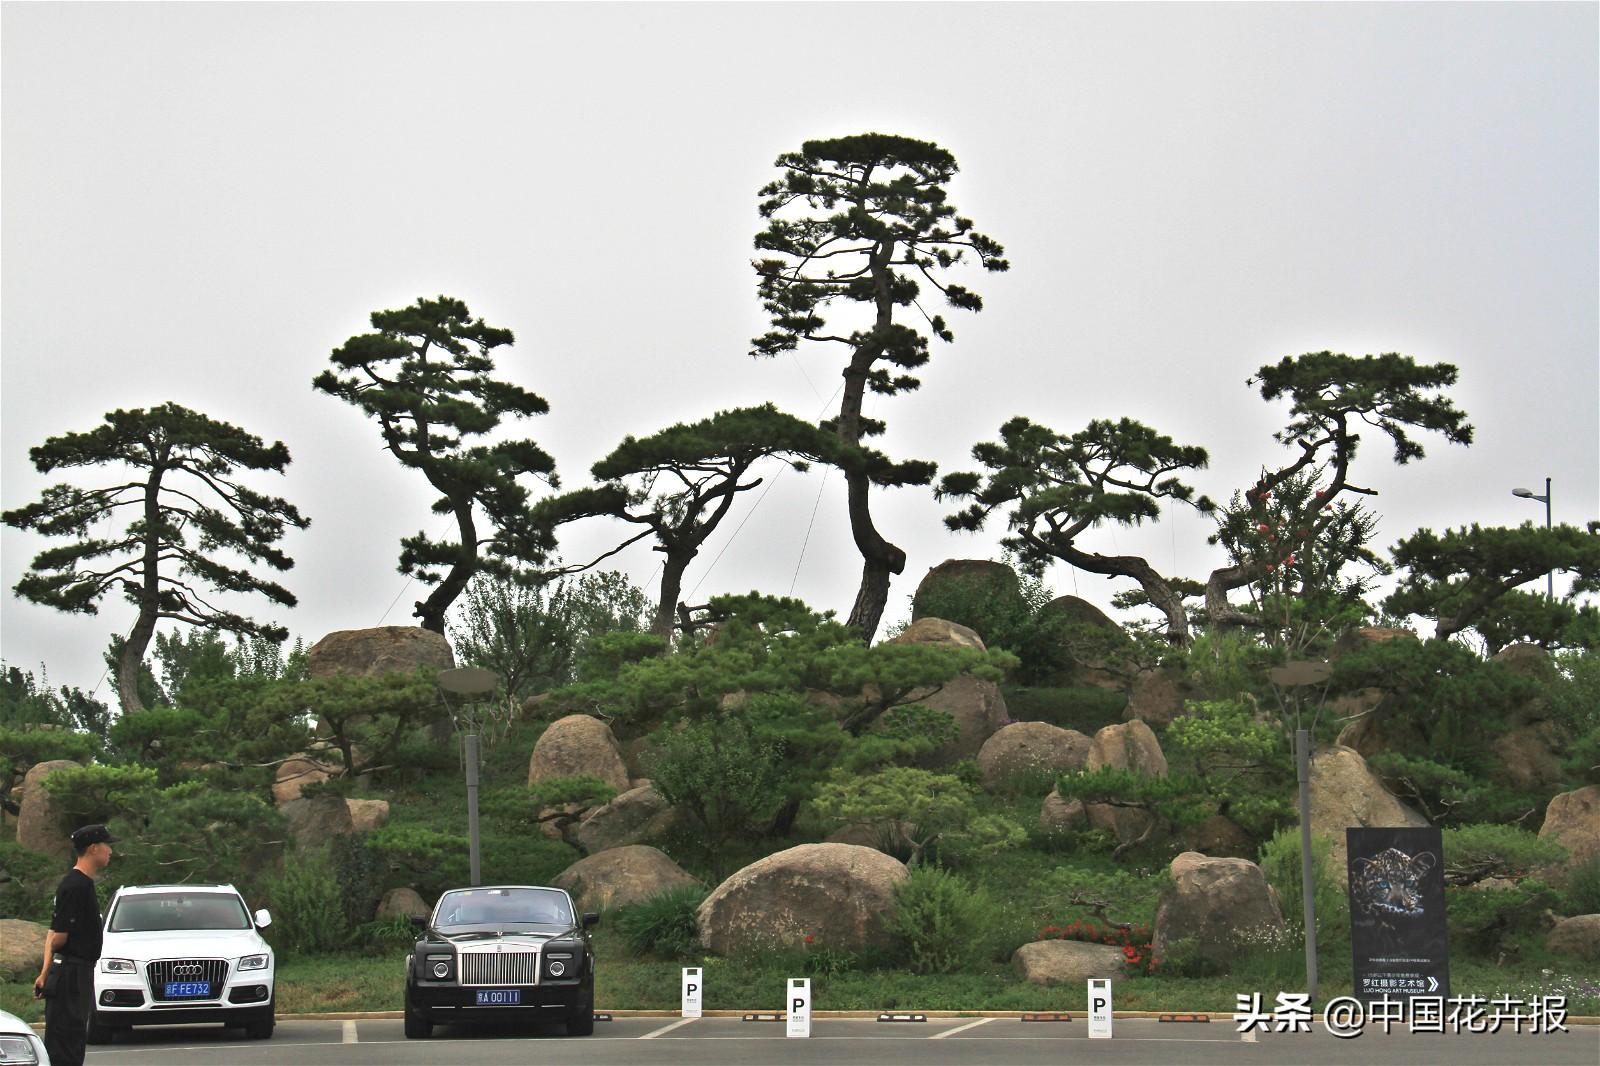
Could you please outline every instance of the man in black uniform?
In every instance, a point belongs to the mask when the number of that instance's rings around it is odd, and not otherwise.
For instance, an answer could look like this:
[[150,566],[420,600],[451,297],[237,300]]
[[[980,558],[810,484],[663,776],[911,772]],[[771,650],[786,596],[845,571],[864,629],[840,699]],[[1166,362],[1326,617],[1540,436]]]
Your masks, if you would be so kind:
[[41,972],[34,985],[36,996],[43,995],[47,977],[56,969],[55,991],[47,998],[45,1010],[46,1027],[45,1044],[54,1066],[82,1066],[94,995],[94,969],[101,952],[103,933],[94,880],[107,866],[113,853],[110,845],[118,841],[103,824],[91,824],[78,829],[71,838],[78,861],[58,885],[50,930],[45,939]]

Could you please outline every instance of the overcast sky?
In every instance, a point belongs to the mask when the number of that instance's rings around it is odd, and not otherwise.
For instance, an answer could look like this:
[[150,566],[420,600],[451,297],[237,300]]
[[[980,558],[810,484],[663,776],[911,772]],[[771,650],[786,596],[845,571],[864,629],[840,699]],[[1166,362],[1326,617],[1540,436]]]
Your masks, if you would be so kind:
[[[1426,438],[1427,459],[1400,469],[1377,440],[1361,453],[1355,479],[1378,489],[1384,547],[1417,528],[1543,521],[1543,507],[1509,493],[1552,477],[1557,522],[1600,517],[1597,349],[1597,8],[1596,4],[1038,5],[6,4],[3,8],[3,428],[0,500],[15,509],[53,482],[32,470],[26,451],[53,434],[91,429],[106,411],[174,401],[288,444],[294,460],[286,475],[251,482],[297,502],[313,526],[287,538],[294,612],[241,603],[311,641],[332,630],[404,623],[421,591],[395,572],[399,537],[442,527],[421,478],[381,452],[376,426],[309,383],[370,312],[446,292],[518,338],[498,372],[548,398],[552,411],[524,429],[556,457],[565,488],[588,484],[588,467],[623,438],[730,407],[769,401],[805,418],[831,411],[841,363],[834,351],[756,362],[747,343],[766,328],[750,268],[757,196],[777,156],[808,139],[879,130],[937,141],[961,161],[951,199],[1009,252],[1010,274],[973,276],[986,310],[951,314],[956,343],[936,346],[921,391],[868,404],[889,426],[885,450],[970,470],[969,448],[1018,413],[1068,432],[1096,417],[1133,416],[1213,455],[1196,486],[1220,499],[1286,456],[1270,439],[1284,414],[1245,386],[1257,366],[1306,351],[1399,352],[1461,368],[1454,397],[1477,428],[1470,449]],[[743,500],[686,577],[689,600],[758,588],[847,613],[859,573],[839,477],[785,472]],[[45,540],[3,530],[3,659],[66,684],[95,686],[107,637],[132,625],[132,607],[109,599],[97,617],[65,616],[9,592]],[[879,528],[910,554],[885,619],[904,619],[917,580],[944,558],[995,556],[999,533],[950,535],[929,492],[902,489],[878,503]],[[1157,568],[1198,578],[1218,563],[1205,519],[1184,514],[1151,530],[1097,533],[1087,548],[1147,551]],[[1125,587],[1060,565],[1049,584],[1103,604]],[[599,548],[613,530],[596,527],[563,540],[572,558]],[[642,584],[657,570],[643,545],[617,561]]]

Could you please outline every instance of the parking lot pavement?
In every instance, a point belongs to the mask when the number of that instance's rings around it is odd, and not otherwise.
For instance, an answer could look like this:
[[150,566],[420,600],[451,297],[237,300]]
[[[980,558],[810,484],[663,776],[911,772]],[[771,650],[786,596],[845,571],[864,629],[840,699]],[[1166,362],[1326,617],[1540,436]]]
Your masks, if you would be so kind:
[[880,1023],[872,1020],[818,1019],[809,1039],[786,1039],[783,1024],[725,1019],[622,1018],[599,1024],[591,1038],[566,1038],[560,1026],[526,1029],[440,1027],[429,1040],[406,1040],[398,1020],[280,1020],[272,1040],[251,1043],[221,1028],[141,1029],[111,1045],[90,1048],[89,1066],[441,1066],[732,1066],[761,1063],[812,1066],[958,1066],[980,1061],[987,1066],[1058,1066],[1062,1063],[1123,1065],[1171,1063],[1201,1066],[1278,1066],[1282,1064],[1373,1066],[1596,1066],[1600,1061],[1600,1026],[1573,1026],[1569,1034],[1417,1035],[1372,1031],[1353,1039],[1337,1039],[1319,1030],[1310,1034],[1261,1034],[1256,1042],[1243,1042],[1231,1022],[1220,1018],[1207,1025],[1119,1019],[1111,1040],[1089,1040],[1083,1021],[1026,1023],[1013,1018],[980,1019],[940,1018],[923,1022]]

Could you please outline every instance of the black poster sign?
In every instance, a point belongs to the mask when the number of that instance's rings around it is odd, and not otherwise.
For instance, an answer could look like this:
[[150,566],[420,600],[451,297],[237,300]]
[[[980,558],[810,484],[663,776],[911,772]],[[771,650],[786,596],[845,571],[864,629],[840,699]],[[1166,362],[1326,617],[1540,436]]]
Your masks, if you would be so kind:
[[1347,833],[1350,920],[1354,968],[1354,997],[1366,1001],[1380,998],[1449,997],[1449,960],[1443,872],[1442,834],[1438,828],[1348,828]]

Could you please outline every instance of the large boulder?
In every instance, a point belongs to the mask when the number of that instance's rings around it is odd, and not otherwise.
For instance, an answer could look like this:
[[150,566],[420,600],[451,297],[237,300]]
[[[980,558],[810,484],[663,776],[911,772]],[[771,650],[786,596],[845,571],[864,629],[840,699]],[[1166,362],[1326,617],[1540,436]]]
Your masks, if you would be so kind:
[[402,626],[383,626],[367,629],[336,631],[325,636],[307,650],[307,670],[312,678],[343,676],[371,676],[389,673],[409,673],[420,667],[447,669],[455,667],[453,652],[447,640],[442,634],[418,627]]
[[1195,696],[1195,688],[1182,671],[1159,667],[1142,670],[1135,676],[1123,714],[1125,720],[1139,720],[1147,725],[1164,727],[1184,712],[1185,701]]
[[[911,617],[913,621],[932,615],[937,616],[941,610],[966,604],[978,605],[1002,597],[1020,599],[1020,584],[1016,573],[1005,564],[988,560],[947,560],[930,569],[919,584],[912,598]],[[993,634],[979,634],[986,639],[992,639]]]
[[[1557,795],[1548,804],[1539,835],[1563,845],[1568,850],[1568,868],[1578,865],[1600,855],[1600,785],[1593,785]],[[1564,880],[1566,871],[1555,871],[1558,880]]]
[[725,955],[749,948],[780,946],[800,947],[808,939],[843,952],[892,947],[893,939],[888,927],[895,910],[894,889],[910,875],[902,863],[876,850],[860,846],[827,843],[802,845],[765,857],[731,875],[708,896],[696,913],[701,942],[707,949]]
[[1600,914],[1590,914],[1560,920],[1547,935],[1546,947],[1550,952],[1575,956],[1587,961],[1600,962]]
[[1158,958],[1171,958],[1175,947],[1181,943],[1183,954],[1227,968],[1250,936],[1268,930],[1280,930],[1286,926],[1278,901],[1259,866],[1242,858],[1212,858],[1196,852],[1183,852],[1170,862],[1171,885],[1164,891],[1157,907],[1151,952]]
[[32,981],[37,975],[41,964],[45,936],[49,926],[19,919],[3,918],[0,922],[0,980]]
[[386,825],[390,816],[390,805],[388,801],[379,799],[347,799],[347,803],[354,833],[370,833]]
[[1056,679],[1057,683],[1092,687],[1121,692],[1126,690],[1133,667],[1128,653],[1132,650],[1133,642],[1124,629],[1095,605],[1078,597],[1069,595],[1056,598],[1043,606],[1036,617],[1040,626],[1058,626],[1064,630],[1066,671]]
[[[1167,762],[1154,734],[1143,721],[1134,720],[1120,724],[1104,726],[1094,737],[1084,767],[1088,772],[1103,768],[1124,769],[1143,776],[1163,777],[1168,774]],[[1094,803],[1086,807],[1090,827],[1109,831],[1123,844],[1148,839],[1157,826],[1153,812],[1141,807]]]
[[1548,651],[1538,645],[1525,643],[1516,643],[1507,646],[1492,656],[1492,661],[1518,675],[1535,681],[1550,682],[1557,680],[1559,673]]
[[1012,966],[1023,979],[1034,984],[1082,986],[1089,979],[1119,980],[1125,973],[1121,949],[1113,946],[1066,940],[1043,940],[1022,945],[1012,956]]
[[[953,679],[937,690],[914,691],[908,695],[907,702],[917,702],[932,709],[950,714],[956,723],[957,737],[929,755],[926,762],[930,767],[947,766],[966,758],[976,757],[984,742],[1009,721],[1005,702],[996,683],[963,676]],[[941,644],[955,647],[985,650],[984,642],[969,628],[941,619],[928,617],[917,620],[888,644]]]
[[856,845],[875,849],[892,855],[896,852],[910,852],[910,834],[916,828],[909,823],[898,821],[862,822],[847,824],[835,830],[825,838],[824,843]]
[[385,893],[378,906],[376,916],[379,920],[397,918],[428,917],[431,913],[431,908],[415,890],[409,887],[396,887]]
[[607,804],[587,812],[572,831],[573,840],[587,855],[659,839],[675,826],[678,820],[671,806],[646,780],[640,786],[624,791]]
[[985,741],[977,756],[982,786],[991,792],[1004,790],[1025,777],[1054,776],[1059,773],[1076,772],[1084,768],[1092,742],[1083,733],[1042,722],[1018,722],[1002,727]]
[[1311,756],[1309,790],[1312,832],[1327,836],[1331,842],[1330,858],[1334,873],[1342,885],[1347,878],[1346,829],[1354,827],[1426,827],[1429,823],[1425,818],[1392,795],[1368,767],[1364,758],[1352,749],[1335,745],[1316,752]]
[[287,831],[301,852],[326,846],[334,837],[354,834],[355,829],[349,805],[344,798],[336,796],[299,797],[279,808],[287,823]]
[[[48,856],[68,866],[75,860],[69,835],[78,827],[67,823],[66,816],[44,786],[45,779],[60,770],[80,768],[80,764],[71,760],[49,760],[32,765],[23,779],[16,838],[19,845]],[[38,947],[42,953],[42,938]]]
[[1216,814],[1210,816],[1188,830],[1184,838],[1188,850],[1211,856],[1240,857],[1251,855],[1257,852],[1254,840],[1245,830],[1226,816]]
[[533,750],[529,764],[528,785],[554,779],[584,775],[596,777],[619,793],[629,791],[631,781],[618,744],[607,724],[589,715],[575,714],[558,719],[542,733]]
[[280,764],[276,771],[272,791],[275,804],[279,806],[300,798],[302,791],[306,786],[328,780],[338,772],[339,767],[333,763],[321,761],[306,753],[297,753]]
[[636,904],[670,889],[700,884],[659,849],[643,845],[629,845],[599,852],[574,863],[553,880],[552,885],[570,891],[580,911],[595,912]]

